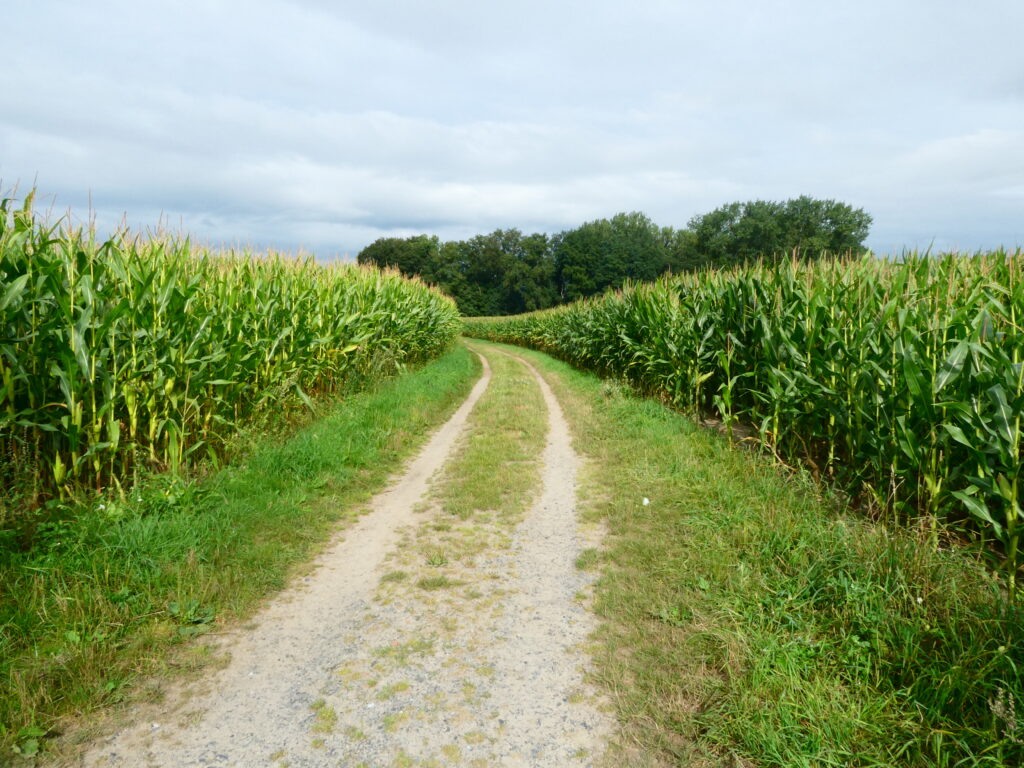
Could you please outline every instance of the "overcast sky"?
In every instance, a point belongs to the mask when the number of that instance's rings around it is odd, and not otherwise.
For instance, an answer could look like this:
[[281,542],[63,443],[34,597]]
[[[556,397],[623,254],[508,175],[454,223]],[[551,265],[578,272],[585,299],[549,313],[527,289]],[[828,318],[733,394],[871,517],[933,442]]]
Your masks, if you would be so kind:
[[429,232],[450,240],[502,228],[554,232],[621,211],[642,210],[660,224],[681,227],[694,215],[736,200],[791,198],[804,193],[864,207],[875,219],[868,245],[883,254],[909,247],[973,248],[1024,245],[1024,3],[1019,0],[868,0],[564,1],[410,0],[193,2],[10,0],[3,9],[3,65],[0,69],[0,179],[4,190],[36,184],[45,204],[85,217],[90,202],[102,227],[125,216],[137,228],[167,221],[205,242],[305,248],[324,258],[356,253],[379,236]]

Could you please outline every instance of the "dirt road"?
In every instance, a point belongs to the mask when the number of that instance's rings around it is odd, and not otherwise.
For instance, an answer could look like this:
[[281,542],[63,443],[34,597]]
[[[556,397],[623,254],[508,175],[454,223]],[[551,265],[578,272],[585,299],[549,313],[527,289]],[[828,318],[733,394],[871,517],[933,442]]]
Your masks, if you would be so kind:
[[[464,404],[433,438],[400,479],[373,500],[370,510],[318,559],[315,570],[275,598],[249,626],[220,643],[231,661],[203,681],[170,691],[163,705],[89,749],[78,762],[85,766],[577,766],[598,765],[613,725],[584,680],[585,642],[594,622],[582,602],[589,578],[573,565],[586,542],[576,519],[576,478],[578,462],[559,403],[542,377],[525,362],[547,406],[547,440],[540,460],[540,483],[521,522],[483,513],[454,524],[443,521],[430,485],[444,480],[444,467],[475,431],[489,428],[469,418],[493,378],[485,357],[484,374]],[[428,565],[442,575],[414,579]],[[429,549],[436,538],[446,549]]]

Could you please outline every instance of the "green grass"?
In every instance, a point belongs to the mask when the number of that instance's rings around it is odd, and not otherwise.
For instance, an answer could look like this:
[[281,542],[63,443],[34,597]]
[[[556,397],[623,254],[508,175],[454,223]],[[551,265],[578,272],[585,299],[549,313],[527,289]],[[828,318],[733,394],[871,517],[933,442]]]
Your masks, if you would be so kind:
[[490,386],[469,417],[470,437],[445,470],[436,498],[445,512],[462,520],[468,520],[480,512],[493,512],[513,524],[525,511],[540,481],[539,456],[543,449],[547,428],[547,414],[542,395],[531,373],[520,363],[503,354],[488,354],[493,376]]
[[60,730],[63,717],[130,699],[139,676],[165,671],[165,651],[189,637],[251,613],[265,595],[284,586],[290,574],[325,542],[342,518],[349,517],[464,398],[481,367],[475,358],[460,346],[433,363],[340,401],[320,420],[287,438],[250,435],[254,445],[243,462],[203,478],[155,476],[132,495],[75,509],[68,521],[50,527],[29,553],[8,553],[0,565],[0,762],[8,760],[14,748]]
[[416,637],[405,642],[379,648],[375,650],[375,655],[383,659],[391,660],[399,667],[403,667],[409,664],[412,657],[430,655],[435,652],[435,637]]
[[315,733],[332,733],[337,726],[338,718],[336,711],[331,707],[327,705],[324,699],[319,699],[310,706],[315,714],[313,723],[310,729]]
[[442,574],[433,576],[423,577],[416,582],[418,587],[426,591],[432,591],[449,588],[461,585],[461,582],[451,579],[447,576]]
[[408,552],[402,566],[410,571],[409,583],[426,593],[467,586],[462,595],[473,599],[481,596],[478,572],[473,569],[473,558],[481,552],[506,546],[509,534],[528,508],[540,485],[540,459],[547,431],[547,412],[540,389],[528,368],[507,355],[489,351],[485,354],[493,374],[489,386],[468,417],[467,435],[446,464],[430,493],[429,513],[415,532],[415,547]]
[[890,766],[1010,766],[1024,763],[1023,730],[1010,731],[1009,702],[1024,703],[1024,656],[1017,615],[1008,615],[998,584],[970,554],[926,545],[927,533],[880,525],[845,512],[806,476],[793,474],[762,456],[733,447],[723,438],[668,409],[538,353],[516,350],[547,373],[573,426],[578,451],[594,459],[584,476],[583,511],[606,522],[609,533],[604,551],[586,554],[578,564],[600,568],[595,606],[603,620],[596,646],[598,680],[613,698],[624,732],[621,765]]

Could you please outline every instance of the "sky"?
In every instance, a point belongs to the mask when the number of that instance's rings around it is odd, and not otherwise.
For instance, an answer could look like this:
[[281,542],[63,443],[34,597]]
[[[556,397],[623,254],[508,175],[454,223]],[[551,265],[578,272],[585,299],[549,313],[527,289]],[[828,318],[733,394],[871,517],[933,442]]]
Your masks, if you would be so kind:
[[4,65],[0,69],[0,193],[37,188],[37,207],[109,228],[121,221],[142,230],[162,225],[204,243],[306,250],[325,260],[354,255],[378,237],[427,233],[454,240],[505,228],[554,233],[623,211],[642,211],[662,226],[684,227],[691,218],[729,202],[813,195],[866,209],[875,219],[867,245],[882,255],[931,246],[935,250],[1024,246],[1024,4],[1018,0],[819,0],[613,1],[603,0],[415,0],[194,2],[13,0],[3,10]]

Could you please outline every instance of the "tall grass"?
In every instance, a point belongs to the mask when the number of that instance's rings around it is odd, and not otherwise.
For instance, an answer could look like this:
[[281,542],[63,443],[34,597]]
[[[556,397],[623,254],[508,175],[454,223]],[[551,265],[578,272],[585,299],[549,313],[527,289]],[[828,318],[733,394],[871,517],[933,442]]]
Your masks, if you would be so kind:
[[716,412],[729,430],[739,421],[753,428],[762,445],[786,461],[803,461],[819,478],[846,490],[861,506],[905,523],[923,522],[936,546],[943,530],[954,530],[980,541],[1003,573],[1010,604],[1014,603],[1018,573],[1022,495],[1022,414],[1024,410],[1024,254],[1001,251],[973,256],[951,254],[936,258],[913,254],[898,264],[872,259],[795,262],[670,278],[556,309],[507,319],[487,319],[467,323],[467,334],[542,349],[582,367],[625,378],[635,386],[692,412]]
[[349,266],[322,267],[310,260],[198,249],[182,238],[143,239],[124,232],[102,242],[88,229],[46,224],[33,217],[30,198],[16,211],[11,200],[0,201],[0,535],[9,540],[31,528],[37,501],[60,498],[80,488],[110,488],[130,484],[143,468],[175,469],[199,457],[216,456],[239,422],[276,407],[310,401],[311,395],[334,392],[354,376],[375,376],[434,355],[451,344],[459,325],[454,302],[423,285],[393,274]]

